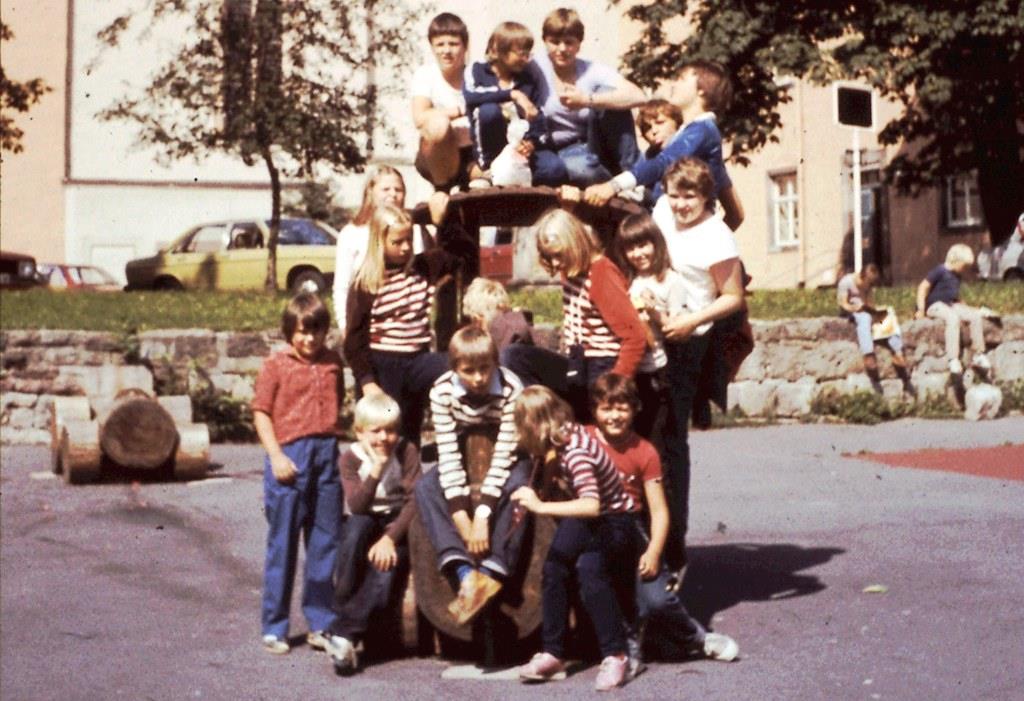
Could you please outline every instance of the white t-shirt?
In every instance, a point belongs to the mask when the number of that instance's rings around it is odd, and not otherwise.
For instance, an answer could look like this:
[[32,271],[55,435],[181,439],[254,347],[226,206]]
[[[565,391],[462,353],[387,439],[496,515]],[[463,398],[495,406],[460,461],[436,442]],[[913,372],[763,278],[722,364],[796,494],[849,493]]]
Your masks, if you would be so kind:
[[457,145],[461,148],[471,145],[470,123],[466,111],[465,100],[461,90],[452,87],[445,79],[437,63],[431,63],[420,66],[414,73],[411,85],[411,96],[416,97],[427,97],[435,108],[448,109],[457,106],[461,108],[462,116],[452,120],[452,128],[455,134]]
[[[367,252],[369,240],[369,225],[357,225],[350,223],[344,226],[339,233],[336,252],[335,274],[333,284],[333,295],[337,325],[341,334],[345,335],[347,327],[346,305],[349,291],[354,275],[362,264]],[[413,242],[414,254],[422,253],[427,246],[419,226],[415,227]]]
[[[548,56],[543,50],[536,54],[534,61],[539,68],[545,79],[543,102],[540,106],[546,118],[549,132],[556,149],[575,141],[586,141],[589,112],[588,108],[573,110],[562,105],[557,93],[555,72]],[[617,71],[607,65],[583,59],[576,59],[576,87],[584,96],[613,89],[620,84],[621,78]]]
[[[686,296],[685,284],[680,274],[673,269],[668,269],[662,281],[658,281],[654,276],[637,277],[630,283],[629,291],[631,298],[636,298],[649,291],[654,297],[653,307],[663,318],[680,313],[685,308]],[[652,324],[656,345],[646,351],[638,367],[639,372],[652,372],[665,366],[668,363],[663,344],[663,336],[659,328]]]
[[[692,311],[700,311],[711,305],[719,295],[719,291],[709,269],[716,263],[739,257],[738,249],[733,233],[718,215],[712,216],[696,226],[682,230],[677,229],[674,216],[669,206],[667,197],[663,195],[656,203],[652,216],[665,238],[672,266],[682,276],[686,293],[686,307]],[[711,325],[709,321],[695,330],[695,335],[705,334]]]

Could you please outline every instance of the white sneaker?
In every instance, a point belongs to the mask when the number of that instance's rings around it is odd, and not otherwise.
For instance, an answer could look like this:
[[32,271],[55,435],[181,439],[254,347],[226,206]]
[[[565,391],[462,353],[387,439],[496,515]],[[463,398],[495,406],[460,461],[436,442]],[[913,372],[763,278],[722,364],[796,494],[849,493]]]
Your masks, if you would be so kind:
[[311,648],[318,651],[322,651],[326,650],[328,643],[328,634],[324,631],[309,631],[306,637],[307,645]]
[[712,632],[708,632],[705,636],[703,647],[704,655],[710,659],[726,662],[732,661],[738,656],[739,648],[735,640],[726,635]]
[[955,358],[949,360],[948,364],[948,368],[950,373],[955,375],[959,375],[963,374],[964,369],[962,364],[960,360]]
[[261,643],[265,650],[273,654],[287,654],[290,650],[290,646],[286,640],[272,634],[267,634],[262,636]]
[[327,639],[326,649],[333,661],[335,672],[340,675],[346,675],[351,674],[357,670],[358,664],[358,656],[355,647],[350,640],[341,636],[332,635]]
[[985,371],[991,370],[991,362],[985,353],[978,353],[974,355],[972,362],[972,366],[977,369]]

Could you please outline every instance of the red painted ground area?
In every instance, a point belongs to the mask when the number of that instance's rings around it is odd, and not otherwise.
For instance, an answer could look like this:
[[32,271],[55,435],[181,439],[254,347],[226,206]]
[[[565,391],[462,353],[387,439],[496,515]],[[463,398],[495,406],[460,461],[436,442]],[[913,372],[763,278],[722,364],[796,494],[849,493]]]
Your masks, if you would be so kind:
[[850,457],[869,460],[894,467],[905,467],[943,471],[1007,480],[1024,481],[1024,444],[968,449],[927,449],[897,453],[859,453]]

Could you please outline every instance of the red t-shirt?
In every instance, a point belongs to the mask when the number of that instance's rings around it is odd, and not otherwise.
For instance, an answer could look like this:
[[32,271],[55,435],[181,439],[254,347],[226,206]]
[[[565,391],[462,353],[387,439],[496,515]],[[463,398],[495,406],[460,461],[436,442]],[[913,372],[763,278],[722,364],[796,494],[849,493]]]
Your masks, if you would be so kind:
[[643,510],[644,500],[644,486],[646,482],[663,478],[660,458],[655,448],[650,442],[634,433],[629,438],[624,445],[616,446],[608,442],[596,426],[587,426],[586,430],[600,443],[620,473],[625,489],[634,502],[634,511],[639,512]]
[[266,358],[257,376],[251,408],[269,415],[272,421],[276,438],[283,445],[305,436],[338,434],[337,427],[340,399],[343,395],[343,374],[341,358],[336,351],[324,349],[314,360],[308,361],[298,357],[292,348],[274,353]]

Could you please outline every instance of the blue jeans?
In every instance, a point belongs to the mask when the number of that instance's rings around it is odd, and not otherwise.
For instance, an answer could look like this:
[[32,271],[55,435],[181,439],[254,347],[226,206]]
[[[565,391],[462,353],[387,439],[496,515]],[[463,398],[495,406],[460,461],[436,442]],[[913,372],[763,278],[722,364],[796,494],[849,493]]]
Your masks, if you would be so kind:
[[666,342],[665,347],[668,362],[665,369],[665,377],[668,387],[667,413],[663,432],[664,440],[664,476],[671,523],[669,535],[665,550],[665,559],[669,567],[675,571],[686,563],[685,546],[688,518],[688,505],[690,478],[690,459],[688,441],[688,429],[691,411],[703,359],[709,344],[708,335],[690,337],[682,342]]
[[[451,563],[458,562],[474,565],[476,558],[469,553],[453,522],[439,479],[438,470],[434,469],[422,476],[415,487],[415,496],[420,516],[437,556],[439,570]],[[513,466],[510,476],[502,490],[502,494],[491,516],[490,554],[480,563],[493,572],[507,576],[516,569],[525,528],[517,528],[513,533],[509,533],[514,507],[510,499],[511,493],[528,482],[531,469],[531,461],[527,458],[520,458]]]
[[447,354],[435,353],[425,351],[412,354],[407,354],[370,350],[371,364],[380,387],[399,404],[402,413],[400,435],[418,446],[420,442],[421,427],[430,389],[437,378],[449,369]]
[[306,550],[302,610],[311,631],[328,630],[334,619],[331,604],[333,597],[332,575],[335,565],[340,525],[342,492],[337,469],[337,441],[335,437],[313,436],[298,439],[281,447],[285,454],[295,463],[298,473],[293,483],[285,485],[278,482],[272,473],[269,457],[265,459],[264,482],[265,508],[268,530],[262,602],[262,632],[282,638],[287,637],[291,596],[297,561],[299,535],[303,536]]
[[702,647],[707,630],[690,615],[677,592],[671,592],[666,589],[671,573],[663,564],[659,572],[652,580],[644,580],[637,576],[637,598],[638,620],[640,627],[647,626],[649,632],[656,638],[659,648],[671,656],[683,655]]
[[566,377],[568,362],[566,356],[543,347],[514,343],[504,348],[500,353],[500,364],[515,373],[524,386],[544,385],[565,399],[568,392]]
[[631,110],[609,110],[591,109],[587,127],[587,139],[558,148],[557,154],[565,166],[569,183],[581,187],[610,180],[612,176],[632,167],[640,157]]
[[602,515],[592,519],[562,518],[559,522],[549,548],[542,572],[543,612],[542,635],[542,649],[560,659],[565,657],[564,641],[567,629],[571,585],[578,586],[582,603],[593,624],[602,656],[624,654],[626,650],[626,622],[633,620],[635,575],[639,550],[638,533],[634,514],[628,513]]
[[[849,312],[845,314],[855,325],[858,345],[862,355],[868,355],[874,353],[874,340],[872,336],[871,328],[873,321],[872,316],[867,312],[862,311],[858,312]],[[885,340],[893,353],[899,355],[902,351],[902,339],[900,335],[896,334],[888,337]]]
[[343,526],[334,579],[335,586],[333,608],[338,617],[330,629],[331,634],[342,636],[355,643],[361,640],[367,631],[370,620],[377,614],[390,611],[398,616],[409,569],[409,557],[407,543],[396,543],[397,565],[386,571],[379,571],[368,560],[368,551],[384,533],[386,527],[397,513],[391,514],[348,515]]

